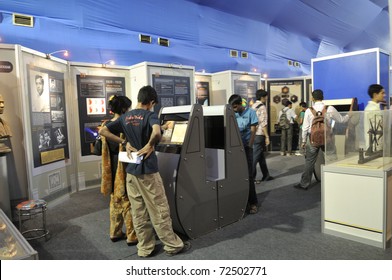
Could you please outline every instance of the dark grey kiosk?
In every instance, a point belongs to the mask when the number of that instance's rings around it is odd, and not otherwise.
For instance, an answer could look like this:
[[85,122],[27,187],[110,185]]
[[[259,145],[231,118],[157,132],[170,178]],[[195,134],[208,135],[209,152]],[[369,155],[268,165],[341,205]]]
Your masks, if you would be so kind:
[[187,106],[166,107],[162,108],[159,115],[162,131],[162,139],[156,148],[160,173],[162,177],[171,212],[173,227],[176,231],[191,238],[195,238],[240,220],[245,212],[249,189],[247,162],[243,145],[234,112],[228,105],[216,106],[203,106],[196,104]]

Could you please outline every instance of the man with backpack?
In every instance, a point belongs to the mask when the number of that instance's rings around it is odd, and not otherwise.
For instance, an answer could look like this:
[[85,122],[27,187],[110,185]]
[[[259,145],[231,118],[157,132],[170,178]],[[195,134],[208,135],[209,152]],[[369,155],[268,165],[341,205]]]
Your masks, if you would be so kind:
[[[283,99],[281,103],[285,106],[279,113],[278,119],[279,121],[279,126],[281,130],[281,142],[280,153],[282,156],[286,155],[291,157],[292,151],[293,129],[294,120],[295,118],[296,120],[297,116],[294,111],[294,110],[291,109],[292,105],[292,102],[287,99]],[[287,148],[287,153],[286,150],[286,146]]]
[[332,131],[330,124],[332,120],[341,123],[349,122],[350,114],[343,116],[332,106],[327,106],[322,102],[324,98],[322,89],[317,89],[312,92],[312,96],[314,103],[314,105],[308,108],[305,113],[302,129],[302,141],[301,145],[304,149],[306,144],[305,154],[306,152],[304,173],[302,173],[301,180],[299,184],[294,185],[295,188],[303,190],[307,190],[311,183],[311,181],[315,163],[317,159],[319,150],[325,151],[325,145],[331,145],[331,150],[334,150],[334,145]]

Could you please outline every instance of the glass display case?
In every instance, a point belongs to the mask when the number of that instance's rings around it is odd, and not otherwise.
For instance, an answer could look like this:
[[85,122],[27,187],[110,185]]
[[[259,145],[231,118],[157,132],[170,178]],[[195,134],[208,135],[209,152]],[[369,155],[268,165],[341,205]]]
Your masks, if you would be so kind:
[[34,250],[17,229],[11,222],[2,210],[0,208],[0,260],[18,260],[27,259],[34,260],[38,259],[38,253]]
[[335,124],[331,121],[332,133],[331,141],[325,145],[325,164],[322,168],[322,228],[323,232],[386,249],[391,240],[392,230],[392,169],[391,146],[391,111],[362,111],[360,112],[350,112],[350,120],[345,124],[338,124],[344,129],[345,133],[338,136],[334,134]]
[[[350,112],[351,117],[347,123],[338,123],[330,120],[332,129],[333,141],[327,144],[325,148],[325,165],[333,165],[345,167],[350,167],[364,169],[387,170],[392,167],[391,146],[391,113],[388,109],[383,111],[364,111]],[[349,112],[339,112],[344,116]]]

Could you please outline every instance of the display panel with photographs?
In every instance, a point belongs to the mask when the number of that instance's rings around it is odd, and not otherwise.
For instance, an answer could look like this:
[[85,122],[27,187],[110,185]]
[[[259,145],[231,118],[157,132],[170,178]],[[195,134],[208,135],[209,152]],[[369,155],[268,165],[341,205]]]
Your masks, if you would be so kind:
[[176,76],[159,75],[153,74],[152,79],[153,86],[157,92],[158,96],[158,104],[154,108],[155,113],[159,113],[160,108],[164,107],[179,106],[186,105],[190,105],[190,89],[191,91],[190,82],[190,77]]
[[251,81],[235,80],[234,82],[234,86],[235,94],[239,95],[246,100],[249,106],[252,106],[256,100],[256,96],[255,94],[257,90],[257,82],[255,81]]
[[270,101],[269,100],[270,108],[270,114],[269,118],[270,122],[270,128],[272,133],[275,132],[275,126],[278,122],[279,113],[285,106],[282,104],[286,101],[283,100],[289,100],[292,104],[292,108],[298,116],[299,112],[299,103],[303,100],[304,94],[304,80],[280,80],[278,81],[268,81],[268,89]]
[[64,74],[46,69],[37,67],[31,65],[27,65],[28,73],[29,96],[32,142],[32,147],[34,163],[34,168],[69,158],[69,152],[68,137],[66,117],[64,78]]
[[125,96],[125,78],[121,77],[92,76],[86,75],[77,75],[77,82],[79,113],[80,140],[81,150],[81,155],[84,156],[92,155],[93,144],[99,135],[98,132],[100,126],[104,120],[112,119],[112,116],[108,107],[108,101],[112,95]]

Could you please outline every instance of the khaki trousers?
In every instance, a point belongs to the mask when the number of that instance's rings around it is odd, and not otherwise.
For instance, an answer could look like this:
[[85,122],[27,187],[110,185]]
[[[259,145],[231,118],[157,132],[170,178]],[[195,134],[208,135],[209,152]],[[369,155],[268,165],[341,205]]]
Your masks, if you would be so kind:
[[181,250],[184,245],[182,241],[174,232],[172,226],[172,221],[170,215],[170,211],[163,184],[160,174],[156,173],[135,176],[131,174],[127,174],[127,191],[130,202],[134,228],[139,242],[137,246],[139,256],[148,256],[153,252],[155,245],[154,229],[159,238],[164,245],[164,250],[168,252],[176,252]]

